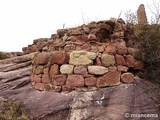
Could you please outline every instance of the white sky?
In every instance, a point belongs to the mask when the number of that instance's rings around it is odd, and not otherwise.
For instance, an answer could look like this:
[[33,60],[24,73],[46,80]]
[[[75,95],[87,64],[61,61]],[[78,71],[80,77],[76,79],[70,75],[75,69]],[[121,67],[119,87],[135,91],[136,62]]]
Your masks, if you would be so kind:
[[53,32],[54,34],[56,30],[62,28],[64,23],[66,27],[74,27],[83,24],[82,13],[85,23],[95,20],[109,19],[111,17],[117,17],[122,9],[122,18],[124,18],[124,13],[130,9],[135,12],[140,4],[144,4],[147,11],[148,7],[147,6],[151,0],[0,0],[0,51],[21,51],[22,47],[24,47],[32,43],[34,39],[41,38],[50,37]]

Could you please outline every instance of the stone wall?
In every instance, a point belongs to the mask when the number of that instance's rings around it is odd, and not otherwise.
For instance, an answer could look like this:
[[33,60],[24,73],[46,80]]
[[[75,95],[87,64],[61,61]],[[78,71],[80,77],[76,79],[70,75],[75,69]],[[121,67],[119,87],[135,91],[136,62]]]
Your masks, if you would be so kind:
[[123,83],[131,83],[134,79],[134,72],[143,70],[142,53],[137,49],[126,46],[126,35],[127,29],[123,20],[121,19],[117,20],[112,20],[102,21],[96,22],[92,22],[87,25],[83,25],[77,28],[63,29],[58,30],[57,34],[53,34],[49,40],[44,42],[47,45],[44,45],[34,58],[32,62],[32,74],[31,78],[33,87],[38,90],[51,90],[59,92],[63,91],[82,90],[86,90],[110,86],[114,86]]

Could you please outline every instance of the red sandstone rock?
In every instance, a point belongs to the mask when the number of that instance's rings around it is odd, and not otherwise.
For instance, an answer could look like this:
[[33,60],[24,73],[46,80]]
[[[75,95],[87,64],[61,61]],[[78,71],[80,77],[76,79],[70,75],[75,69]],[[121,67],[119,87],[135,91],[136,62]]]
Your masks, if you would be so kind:
[[36,56],[35,60],[35,64],[40,65],[38,64],[42,65],[41,64],[43,65],[48,63],[50,55],[51,54],[47,53],[43,52],[45,53],[40,53]]
[[86,34],[82,34],[84,35],[78,36],[78,37],[80,41],[86,42],[90,41],[88,39],[88,35]]
[[134,68],[139,70],[143,70],[144,66],[144,63],[141,61],[136,61],[135,63],[135,67]]
[[129,67],[134,67],[135,65],[135,61],[133,56],[131,55],[127,55],[126,58],[126,65]]
[[128,48],[128,53],[132,55],[134,58],[138,59],[142,59],[142,54],[139,50],[132,48]]
[[43,74],[42,77],[42,83],[50,83],[50,79],[48,74]]
[[42,81],[40,77],[38,75],[34,75],[33,77],[33,81],[37,83],[40,83]]
[[76,46],[74,45],[66,45],[64,48],[65,51],[67,52],[71,51],[76,50]]
[[76,66],[74,69],[74,73],[77,74],[85,75],[89,73],[88,72],[86,66]]
[[36,83],[35,86],[34,86],[36,90],[38,90],[43,91],[44,89],[44,84],[42,83]]
[[90,87],[95,86],[96,86],[96,81],[98,80],[94,77],[87,77],[89,78],[85,78],[85,85]]
[[31,82],[31,85],[34,86],[36,85],[36,82]]
[[49,70],[48,66],[47,69],[46,67],[43,71],[44,74],[48,74]]
[[116,49],[114,44],[109,43],[107,47],[105,49],[105,53],[111,54],[115,54],[116,53]]
[[85,43],[81,48],[82,48],[82,50],[90,51],[91,49],[91,47],[89,43]]
[[127,54],[127,47],[122,45],[118,45],[117,48],[117,53],[123,55],[123,54]]
[[103,65],[102,64],[101,60],[99,60],[101,59],[97,57],[96,59],[96,63],[95,64],[99,66]]
[[134,79],[134,75],[131,73],[123,73],[121,76],[121,81],[125,83],[131,83]]
[[97,37],[93,34],[89,34],[88,37],[89,40],[97,40]]
[[126,63],[124,57],[121,55],[116,54],[115,57],[117,66],[118,65],[125,65]]
[[103,76],[98,78],[97,83],[97,87],[103,87],[110,86],[119,85],[120,83],[120,78],[121,72],[117,71],[112,71],[114,72],[109,72],[107,73]]
[[52,81],[54,84],[55,85],[60,85],[61,86],[65,84],[66,80],[66,75],[56,75],[52,76]]
[[70,75],[67,77],[66,84],[66,85],[71,86],[71,88],[79,87],[83,87],[84,85],[84,78],[80,75]]
[[45,84],[44,87],[45,90],[48,91],[52,90],[52,86],[49,82],[48,84]]
[[148,22],[147,23],[147,18],[145,8],[143,4],[141,4],[138,9],[137,12],[138,24],[147,24]]
[[118,70],[117,69],[117,67],[115,66],[112,66],[108,67],[108,69],[110,72]]
[[57,31],[57,35],[58,34],[60,38],[64,36],[64,34],[68,32],[68,30],[66,29],[58,29]]
[[85,26],[84,28],[83,26],[83,30],[86,31],[84,32],[88,34],[90,31],[90,29],[89,28]]
[[53,64],[62,64],[66,63],[66,56],[65,52],[61,51],[55,51],[51,53],[51,59],[50,63]]
[[71,36],[67,39],[70,41],[74,41],[73,42],[78,40],[78,37],[76,36]]
[[59,66],[56,64],[55,64],[51,66],[50,69],[50,76],[51,76],[59,74]]
[[129,68],[125,66],[119,65],[118,67],[117,65],[117,70],[123,72],[127,72]]
[[80,29],[72,29],[74,30],[70,30],[69,32],[71,36],[74,35],[72,36],[76,35],[74,36],[78,35],[82,35],[82,31],[81,33]]

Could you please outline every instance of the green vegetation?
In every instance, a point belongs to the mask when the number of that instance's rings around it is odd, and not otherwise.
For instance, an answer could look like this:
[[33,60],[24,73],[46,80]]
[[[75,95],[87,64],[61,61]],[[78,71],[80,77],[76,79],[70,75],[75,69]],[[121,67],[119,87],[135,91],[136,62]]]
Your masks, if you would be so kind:
[[0,53],[0,61],[2,59],[6,59],[7,57],[7,55],[1,52]]
[[24,109],[23,108],[20,104],[20,103],[16,101],[12,101],[5,99],[4,100],[0,100],[0,120],[29,120]]
[[136,37],[136,41],[137,41],[140,47],[141,51],[143,51],[144,55],[145,71],[146,69],[145,74],[147,78],[147,79],[152,80],[156,82],[160,83],[160,51],[160,25],[158,24],[153,24],[149,25],[135,25],[134,29],[134,33]]

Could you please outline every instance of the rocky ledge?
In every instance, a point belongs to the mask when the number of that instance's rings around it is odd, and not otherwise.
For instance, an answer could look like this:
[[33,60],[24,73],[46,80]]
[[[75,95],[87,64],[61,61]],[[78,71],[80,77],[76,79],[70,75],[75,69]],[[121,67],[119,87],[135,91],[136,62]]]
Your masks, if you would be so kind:
[[[97,120],[113,120],[111,119],[118,120],[135,120],[146,119],[146,118],[142,118],[136,117],[133,118],[126,116],[126,113],[133,114],[133,113],[138,114],[155,114],[154,120],[159,120],[159,117],[156,116],[160,114],[160,89],[157,85],[145,80],[143,80],[137,77],[134,78],[134,82],[129,84],[121,84],[118,86],[103,88],[99,90],[94,90],[87,92],[73,91],[69,93],[59,93],[51,91],[38,91],[33,88],[32,89],[30,77],[31,71],[30,63],[33,56],[33,54],[29,54],[27,55],[21,56],[0,61],[1,64],[0,69],[1,70],[0,75],[0,96],[10,99],[20,101],[25,108],[28,114],[30,120]],[[148,120],[153,118],[147,118]]]

